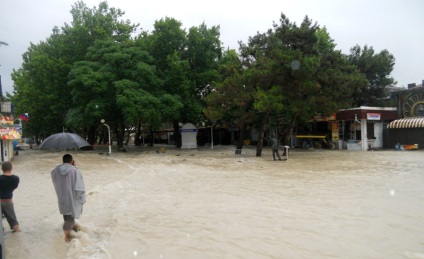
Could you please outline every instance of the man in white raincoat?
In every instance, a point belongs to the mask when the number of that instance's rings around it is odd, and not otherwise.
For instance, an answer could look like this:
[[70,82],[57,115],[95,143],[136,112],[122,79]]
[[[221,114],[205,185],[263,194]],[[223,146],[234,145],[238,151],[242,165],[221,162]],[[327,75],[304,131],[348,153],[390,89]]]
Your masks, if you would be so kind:
[[84,181],[82,175],[75,165],[72,155],[66,153],[63,157],[63,164],[56,166],[51,173],[53,184],[57,195],[60,214],[62,214],[64,219],[63,229],[65,236],[65,241],[68,242],[72,239],[70,234],[71,230],[78,230],[78,227],[75,223],[75,219],[79,219],[83,209],[83,205],[86,200]]

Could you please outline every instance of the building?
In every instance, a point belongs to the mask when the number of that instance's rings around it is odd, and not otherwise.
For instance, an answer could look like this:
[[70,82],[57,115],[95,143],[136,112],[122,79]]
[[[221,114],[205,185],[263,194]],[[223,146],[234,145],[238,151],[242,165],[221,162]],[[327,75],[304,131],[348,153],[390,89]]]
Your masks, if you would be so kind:
[[14,147],[13,142],[21,140],[20,128],[19,123],[15,122],[12,110],[12,106],[10,101],[2,101],[0,108],[0,153],[1,151],[0,158],[1,161],[12,161],[14,154]]
[[385,129],[387,125],[398,118],[397,107],[375,107],[361,106],[361,107],[343,110],[336,113],[336,118],[338,125],[334,127],[336,131],[338,130],[339,134],[338,139],[343,140],[343,144],[339,141],[339,148],[345,148],[352,150],[362,150],[386,148],[388,136],[384,129]]
[[424,79],[420,85],[412,84],[408,84],[408,89],[392,93],[392,95],[396,97],[397,101],[398,117],[400,119],[395,120],[386,126],[389,132],[388,144],[390,148],[419,149],[424,149]]

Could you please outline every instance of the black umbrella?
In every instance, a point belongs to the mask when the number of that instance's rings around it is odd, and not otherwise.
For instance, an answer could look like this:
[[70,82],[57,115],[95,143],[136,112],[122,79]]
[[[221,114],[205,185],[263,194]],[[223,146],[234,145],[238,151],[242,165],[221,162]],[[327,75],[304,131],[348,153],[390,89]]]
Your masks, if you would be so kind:
[[83,147],[91,146],[89,143],[78,135],[73,133],[61,132],[63,133],[60,133],[54,134],[45,139],[42,143],[39,148],[41,149],[48,150],[60,150],[75,149],[79,149]]

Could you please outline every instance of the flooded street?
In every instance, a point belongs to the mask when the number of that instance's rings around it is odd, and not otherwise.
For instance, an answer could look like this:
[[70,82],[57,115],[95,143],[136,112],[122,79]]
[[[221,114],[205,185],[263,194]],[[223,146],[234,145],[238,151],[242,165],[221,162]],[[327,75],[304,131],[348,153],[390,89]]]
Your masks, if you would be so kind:
[[64,152],[49,152],[34,150],[24,150],[13,160],[14,172],[22,181],[14,194],[15,208],[22,232],[12,234],[4,218],[6,255],[8,259],[35,258],[256,258],[424,258],[424,151],[381,151],[291,150],[288,161],[272,161],[271,150],[265,148],[261,157],[255,157],[255,148],[243,149],[242,155],[234,155],[234,148],[217,146],[214,150],[178,150],[169,147],[163,154],[158,148],[132,149],[125,153],[99,154],[100,150],[71,152],[84,177],[88,197],[80,222],[82,229],[70,243],[64,243],[62,228],[63,219],[59,212],[50,174],[53,167],[61,162]]

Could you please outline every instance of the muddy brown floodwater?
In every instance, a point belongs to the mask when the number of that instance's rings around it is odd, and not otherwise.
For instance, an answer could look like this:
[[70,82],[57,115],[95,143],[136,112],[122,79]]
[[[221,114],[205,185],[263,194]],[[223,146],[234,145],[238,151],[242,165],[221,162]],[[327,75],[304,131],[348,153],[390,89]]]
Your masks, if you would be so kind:
[[254,147],[243,149],[242,155],[235,155],[233,147],[217,146],[213,149],[180,150],[167,146],[162,154],[157,147],[131,148],[125,153],[114,153],[110,156],[105,155],[107,148],[98,148],[94,151],[71,151],[83,175],[88,195],[83,214],[79,222],[82,228],[70,243],[63,242],[62,222],[50,176],[51,169],[60,162],[64,152],[48,152],[35,149],[21,151],[13,161],[14,171],[22,180],[14,195],[15,208],[22,232],[12,234],[4,218],[6,255],[8,259],[35,258],[212,258],[424,258],[424,151],[383,151],[291,150],[288,161],[271,161],[271,150],[264,149],[262,157],[256,157]]

